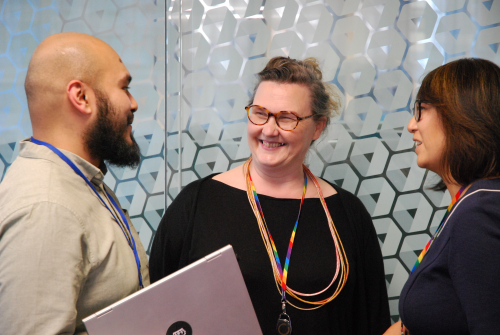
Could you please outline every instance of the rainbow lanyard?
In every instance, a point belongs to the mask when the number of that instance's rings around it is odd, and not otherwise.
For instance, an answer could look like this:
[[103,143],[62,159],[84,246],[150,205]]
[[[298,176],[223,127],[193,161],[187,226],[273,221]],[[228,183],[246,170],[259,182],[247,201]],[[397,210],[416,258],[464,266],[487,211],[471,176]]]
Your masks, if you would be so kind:
[[[278,268],[279,273],[281,277],[282,285],[282,302],[286,302],[286,285],[288,269],[291,253],[300,215],[303,202],[305,197],[307,185],[307,176],[304,172],[304,187],[298,214],[297,218],[290,240],[287,253],[284,269],[282,269],[281,263],[278,254],[274,241],[269,230],[266,225],[267,232],[269,236]],[[263,212],[250,174],[248,170],[248,174],[256,204],[259,210],[261,217],[264,218]]]
[[434,240],[438,237],[444,227],[444,224],[452,208],[460,197],[464,190],[465,190],[466,186],[465,186],[461,188],[460,189],[455,196],[448,207],[446,212],[436,231],[420,254],[411,272],[412,274],[418,266],[419,266],[422,261],[423,258],[432,244]]
[[81,171],[72,161],[59,150],[50,144],[46,142],[40,141],[31,136],[31,142],[35,144],[45,146],[56,154],[72,168],[76,174],[78,174],[89,186],[94,192],[107,209],[111,214],[121,229],[126,238],[129,245],[133,251],[135,259],[138,272],[138,276],[140,288],[144,288],[143,284],[141,270],[141,266],[136,246],[135,241],[133,237],[126,217],[121,209],[110,194],[104,189],[109,199],[112,203],[116,210],[120,215],[124,224],[129,232],[130,240],[128,237],[119,221],[95,188],[85,175]]

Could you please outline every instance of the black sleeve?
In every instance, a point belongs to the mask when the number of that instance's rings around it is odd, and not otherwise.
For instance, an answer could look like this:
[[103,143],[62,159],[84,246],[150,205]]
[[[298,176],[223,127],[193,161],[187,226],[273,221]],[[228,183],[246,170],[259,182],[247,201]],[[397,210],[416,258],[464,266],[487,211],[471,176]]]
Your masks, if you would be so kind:
[[462,307],[465,312],[470,334],[490,334],[497,333],[500,328],[500,282],[500,210],[498,206],[499,198],[498,193],[490,192],[480,192],[468,199],[450,216],[448,224],[453,220],[453,226],[448,256],[450,276]]
[[370,226],[368,230],[365,230],[365,234],[362,249],[363,257],[361,262],[362,266],[361,270],[363,271],[364,285],[366,289],[366,296],[367,306],[370,328],[372,334],[382,334],[391,326],[390,315],[384,268],[381,250],[373,223],[369,214],[364,207],[361,213],[365,222],[364,225]]
[[186,186],[173,201],[167,209],[158,227],[152,244],[149,262],[149,267],[151,284],[174,272],[186,265],[190,244],[192,232],[192,224],[191,215],[194,211],[198,191],[201,184],[201,179]]
[[358,238],[356,244],[358,252],[359,266],[355,270],[359,279],[358,293],[364,295],[358,300],[365,306],[357,306],[360,312],[360,316],[365,315],[365,320],[359,320],[360,324],[362,323],[366,324],[367,329],[360,329],[361,333],[377,335],[383,334],[391,325],[387,291],[385,280],[385,275],[382,254],[374,226],[370,215],[360,200],[350,193],[344,190],[336,188],[342,198],[344,206],[350,218],[350,222]]

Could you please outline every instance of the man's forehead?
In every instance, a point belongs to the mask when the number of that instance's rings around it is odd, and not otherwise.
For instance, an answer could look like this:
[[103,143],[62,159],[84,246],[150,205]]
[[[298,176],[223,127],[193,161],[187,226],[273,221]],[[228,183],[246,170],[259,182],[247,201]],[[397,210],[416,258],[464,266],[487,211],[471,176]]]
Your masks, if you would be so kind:
[[108,84],[113,85],[127,85],[131,82],[132,78],[130,74],[127,70],[126,68],[120,69],[119,70],[115,68],[114,70],[110,68],[108,70],[107,68],[103,78]]
[[121,78],[120,80],[130,82],[132,79],[131,75],[123,62],[121,58],[118,58],[119,64],[119,66],[122,72],[120,72]]
[[114,81],[127,82],[131,82],[131,75],[123,62],[120,57],[113,57],[113,59],[107,62],[105,61],[103,64],[102,69],[106,76],[107,77]]

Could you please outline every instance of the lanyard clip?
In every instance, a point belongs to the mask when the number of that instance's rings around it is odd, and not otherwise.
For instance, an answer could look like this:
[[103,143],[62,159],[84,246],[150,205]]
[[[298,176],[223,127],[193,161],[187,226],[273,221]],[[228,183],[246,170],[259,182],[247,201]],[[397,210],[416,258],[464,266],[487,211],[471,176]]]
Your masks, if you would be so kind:
[[282,302],[282,313],[285,313],[286,315],[286,300],[283,299]]

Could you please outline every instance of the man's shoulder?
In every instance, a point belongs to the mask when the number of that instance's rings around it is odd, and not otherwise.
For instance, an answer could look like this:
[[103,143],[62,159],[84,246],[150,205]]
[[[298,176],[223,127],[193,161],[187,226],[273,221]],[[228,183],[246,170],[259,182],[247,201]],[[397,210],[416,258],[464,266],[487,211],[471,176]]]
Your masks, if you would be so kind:
[[74,187],[75,181],[74,179],[79,177],[71,171],[65,171],[64,167],[49,160],[18,157],[9,168],[3,180],[0,184],[0,207],[1,217],[5,217],[21,208],[43,202],[48,202],[61,205],[68,208],[77,207],[78,203],[78,193],[82,191]]
[[19,156],[18,156],[8,169],[3,180],[0,184],[0,207],[6,203],[18,201],[21,195],[28,196],[28,197],[34,193],[46,193],[46,188],[40,188],[39,186],[48,184],[50,179],[49,177],[53,168],[51,162],[43,159],[31,159]]

